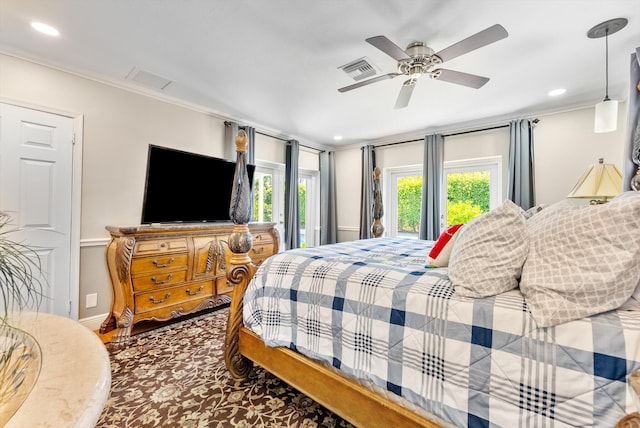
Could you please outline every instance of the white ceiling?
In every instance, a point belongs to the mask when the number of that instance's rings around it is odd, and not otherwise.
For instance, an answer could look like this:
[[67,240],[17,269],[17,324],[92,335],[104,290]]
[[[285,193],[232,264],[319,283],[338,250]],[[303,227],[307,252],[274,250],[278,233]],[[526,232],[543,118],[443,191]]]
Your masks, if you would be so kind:
[[[0,51],[122,86],[159,94],[276,135],[281,135],[315,145],[329,145],[398,140],[435,131],[459,130],[470,127],[593,105],[605,96],[605,38],[591,39],[585,35],[593,25],[621,16],[629,20],[627,27],[609,37],[609,97],[621,100],[627,99],[630,55],[640,44],[640,0],[233,0],[0,0]],[[444,63],[443,67],[491,78],[483,88],[475,89],[421,77],[407,108],[395,110],[394,105],[404,77],[383,81],[345,93],[336,90],[355,81],[337,67],[366,56],[383,74],[396,71],[396,61],[364,41],[368,37],[384,35],[403,48],[414,40],[424,41],[436,52],[498,22],[510,33],[507,38]],[[150,90],[126,78],[134,68],[173,80],[164,90]],[[52,39],[30,29],[30,21],[41,21],[56,27],[62,34]],[[554,88],[567,88],[566,95],[551,98],[546,94]],[[332,136],[341,135],[345,138],[338,144]]]

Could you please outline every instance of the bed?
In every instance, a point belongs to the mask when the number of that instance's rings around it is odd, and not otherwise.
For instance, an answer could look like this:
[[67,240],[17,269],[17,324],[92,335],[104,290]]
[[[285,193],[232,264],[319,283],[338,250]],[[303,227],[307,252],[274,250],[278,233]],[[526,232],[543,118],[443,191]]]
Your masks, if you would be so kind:
[[[559,303],[552,320],[544,315],[552,305],[546,288],[536,295],[528,289],[557,262],[563,267],[578,256],[567,249],[561,254],[547,254],[555,236],[543,236],[545,245],[539,245],[544,269],[516,272],[528,284],[480,297],[474,283],[466,293],[459,290],[464,287],[464,272],[457,267],[427,268],[424,263],[434,243],[409,239],[377,238],[298,250],[289,250],[270,257],[257,269],[246,254],[251,244],[245,217],[240,216],[228,243],[232,252],[227,275],[234,288],[227,329],[225,357],[228,369],[235,379],[246,379],[254,363],[261,366],[357,426],[555,426],[633,426],[637,401],[636,372],[640,367],[640,310],[623,307],[631,301],[640,275],[632,254],[606,273],[583,267],[586,272],[624,285],[619,291],[610,291],[595,313],[579,312],[583,302]],[[239,204],[230,208],[244,215],[243,194],[247,193],[241,137],[239,138],[235,199]],[[474,281],[492,287],[501,281],[493,273],[500,269],[472,267]],[[606,244],[621,247],[614,235],[625,231],[618,221]],[[515,248],[509,248],[497,261],[521,256]],[[588,223],[570,236],[593,232],[594,226]],[[613,204],[603,216],[628,216],[628,212],[611,213]],[[552,215],[555,210],[547,208],[536,215]],[[523,256],[531,260],[538,256],[529,252]],[[504,238],[504,226],[495,239]],[[542,222],[541,229],[554,234]],[[553,296],[552,301],[562,301],[562,296]],[[482,252],[490,253],[499,243]],[[526,241],[527,250],[535,243]],[[466,257],[474,263],[478,257]],[[604,248],[595,248],[600,255]]]

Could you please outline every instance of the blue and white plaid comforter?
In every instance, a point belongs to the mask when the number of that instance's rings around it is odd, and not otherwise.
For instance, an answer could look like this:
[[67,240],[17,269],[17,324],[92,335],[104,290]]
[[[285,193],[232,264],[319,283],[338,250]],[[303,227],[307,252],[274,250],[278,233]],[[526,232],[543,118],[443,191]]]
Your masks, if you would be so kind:
[[425,269],[423,265],[432,242],[395,238],[380,238],[284,252],[271,257],[262,264],[248,288],[244,302],[244,324],[261,337],[268,346],[285,346],[315,359],[326,361],[351,376],[372,381],[457,426],[547,427],[592,426],[612,427],[625,414],[636,410],[626,383],[627,374],[640,368],[640,312],[614,311],[550,328],[537,328],[518,289],[485,299],[456,298],[445,269]]

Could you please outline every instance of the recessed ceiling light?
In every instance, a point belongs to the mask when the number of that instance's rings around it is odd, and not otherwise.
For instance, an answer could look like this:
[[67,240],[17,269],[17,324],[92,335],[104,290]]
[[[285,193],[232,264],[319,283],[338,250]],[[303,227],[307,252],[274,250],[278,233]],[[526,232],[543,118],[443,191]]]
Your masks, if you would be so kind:
[[333,137],[334,140],[339,141],[343,139],[344,138],[340,135],[337,135]]
[[562,88],[558,88],[558,89],[551,90],[548,94],[550,96],[558,96],[563,94],[566,93],[566,89]]
[[31,25],[34,29],[44,34],[51,36],[57,36],[60,34],[58,30],[50,25],[39,22],[32,22]]

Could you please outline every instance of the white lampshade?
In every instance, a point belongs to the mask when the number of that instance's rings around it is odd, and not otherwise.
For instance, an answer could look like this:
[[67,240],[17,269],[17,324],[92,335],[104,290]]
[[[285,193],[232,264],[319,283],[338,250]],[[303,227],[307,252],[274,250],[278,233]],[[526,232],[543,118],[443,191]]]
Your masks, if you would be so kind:
[[615,131],[617,127],[617,123],[618,101],[616,100],[605,99],[605,100],[595,105],[595,113],[594,132],[598,133],[602,133]]
[[[590,198],[595,200],[591,203],[597,203],[606,202],[607,198],[611,198],[616,196],[622,192],[622,175],[614,164],[604,164],[603,159],[599,159],[599,163],[588,167],[569,194],[568,197],[573,198]],[[596,198],[604,198],[600,201],[595,201]]]

